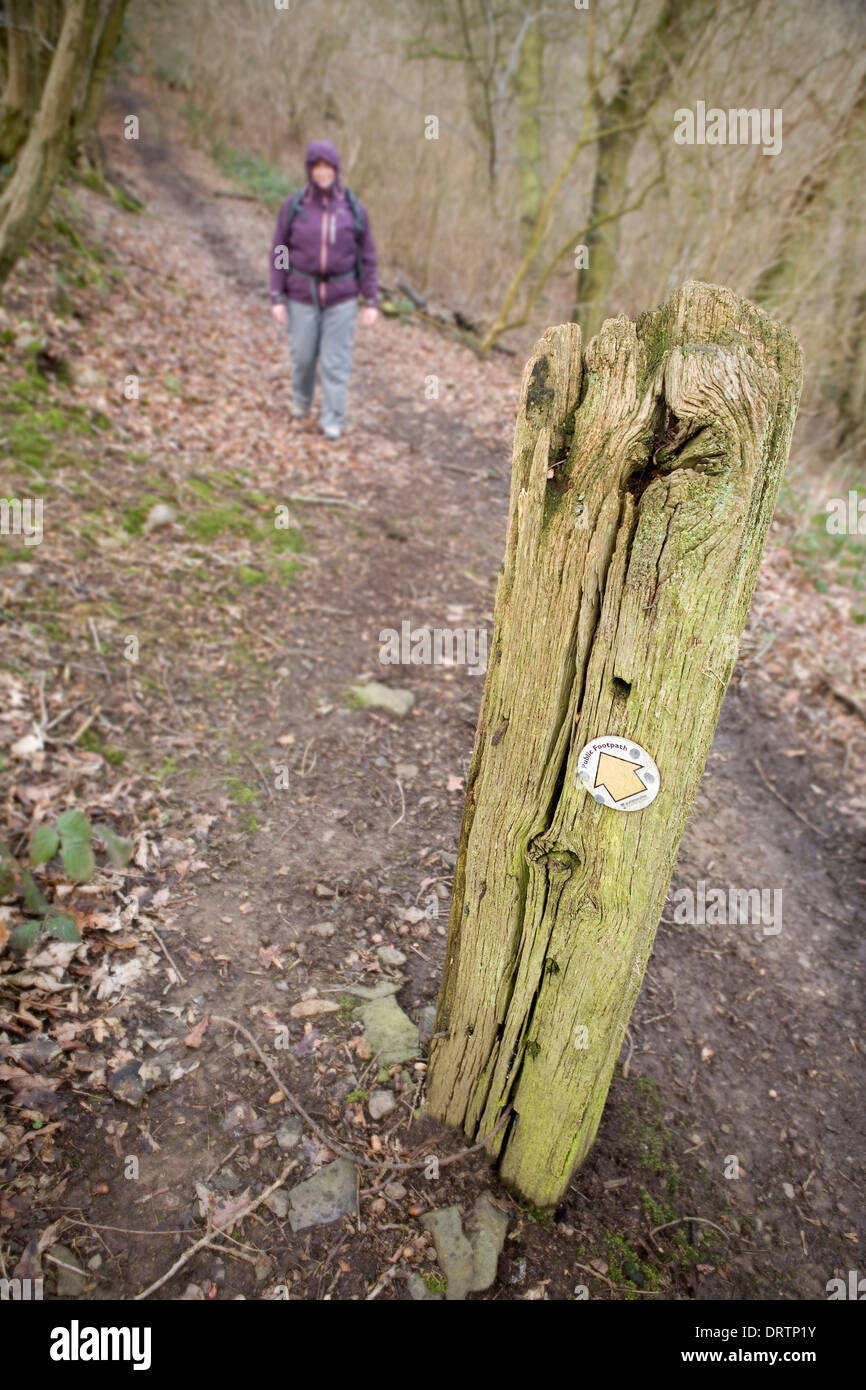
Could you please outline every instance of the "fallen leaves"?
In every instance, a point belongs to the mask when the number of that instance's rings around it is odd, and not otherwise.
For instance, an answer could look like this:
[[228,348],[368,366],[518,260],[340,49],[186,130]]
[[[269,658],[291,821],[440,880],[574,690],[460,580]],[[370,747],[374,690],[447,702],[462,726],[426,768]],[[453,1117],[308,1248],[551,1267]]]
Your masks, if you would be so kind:
[[201,1047],[203,1039],[209,1025],[210,1020],[210,1016],[206,1014],[191,1030],[183,1040],[185,1045],[190,1048],[197,1049]]

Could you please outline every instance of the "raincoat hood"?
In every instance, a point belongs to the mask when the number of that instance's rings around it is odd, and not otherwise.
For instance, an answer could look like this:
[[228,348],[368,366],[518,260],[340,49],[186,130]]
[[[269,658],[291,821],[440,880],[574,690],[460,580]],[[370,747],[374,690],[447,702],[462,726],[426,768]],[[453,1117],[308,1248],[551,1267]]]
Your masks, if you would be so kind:
[[305,165],[308,181],[311,177],[311,171],[313,164],[320,160],[327,162],[335,168],[337,182],[339,182],[340,174],[340,157],[334,144],[329,141],[323,140],[321,141],[311,141],[307,147]]

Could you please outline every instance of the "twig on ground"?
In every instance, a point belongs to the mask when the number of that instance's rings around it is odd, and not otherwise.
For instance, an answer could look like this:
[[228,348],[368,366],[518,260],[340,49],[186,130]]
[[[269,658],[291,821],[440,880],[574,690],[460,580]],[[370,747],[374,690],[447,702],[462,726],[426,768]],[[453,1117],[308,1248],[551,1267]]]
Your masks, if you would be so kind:
[[324,1281],[324,1275],[330,1261],[336,1257],[349,1239],[349,1234],[346,1232],[336,1246],[332,1247],[323,1260],[319,1273],[317,1281],[317,1291],[316,1296],[318,1301],[320,1300]]
[[406,808],[405,799],[402,783],[398,777],[396,780],[398,788],[400,792],[401,800],[401,814],[392,824],[389,828],[388,834],[399,824],[404,820]]
[[161,937],[154,927],[144,919],[139,919],[146,930],[150,931],[154,935],[179,983],[186,984],[187,982],[184,976],[174,961],[165,944]]
[[69,745],[75,745],[83,735],[90,727],[98,716],[101,711],[101,707],[97,706],[91,714],[86,718],[75,732],[71,734],[68,740],[57,740],[51,739],[46,741],[51,742],[66,743]]
[[624,1286],[618,1285],[605,1275],[590,1267],[576,1262],[572,1262],[572,1267],[581,1270],[591,1276],[603,1280],[613,1291],[626,1291],[636,1294],[657,1296],[661,1294],[662,1290],[644,1290],[630,1286]]
[[[225,1016],[211,1015],[212,1022],[229,1026],[241,1034],[253,1048],[269,1075],[292,1108],[331,1151],[355,1164],[380,1173],[390,1169],[394,1171],[422,1170],[427,1167],[428,1159],[419,1159],[411,1162],[377,1161],[368,1159],[345,1148],[330,1136],[306,1111],[280,1078],[272,1064],[248,1030],[236,1021]],[[437,1159],[439,1167],[462,1161],[482,1148],[497,1134],[511,1116],[512,1107],[508,1106],[493,1129],[473,1145],[454,1154]]]
[[[391,1280],[397,1277],[405,1277],[405,1271],[399,1271],[395,1264],[391,1264],[381,1277],[368,1295],[366,1301],[372,1301],[378,1296]],[[398,1258],[400,1251],[396,1258]]]
[[203,1180],[205,1184],[209,1181],[212,1176],[231,1159],[241,1146],[239,1142],[221,1159],[212,1167]]
[[43,734],[48,730],[56,726],[85,704],[87,703],[87,699],[85,698],[78,701],[47,722],[44,727]]
[[189,1235],[188,1230],[183,1228],[162,1230],[135,1228],[128,1228],[111,1225],[98,1224],[67,1218],[70,1224],[83,1226],[98,1231],[102,1230],[120,1233],[148,1236],[183,1235]]
[[244,756],[261,780],[267,796],[272,800],[274,796],[274,789],[267,780],[261,770],[248,752],[244,751]]
[[709,1225],[724,1235],[730,1240],[731,1234],[718,1224],[711,1220],[697,1216],[683,1216],[662,1224],[654,1228],[650,1232],[650,1240],[659,1232],[681,1223],[686,1222],[693,1222]]
[[774,796],[818,837],[826,839],[826,833],[820,830],[775,788],[765,774],[757,757],[753,756],[752,761],[762,781],[767,789]]
[[[200,1250],[212,1245],[213,1241],[223,1236],[224,1232],[211,1228],[202,1238],[185,1251],[161,1277],[135,1296],[132,1301],[142,1301],[172,1278]],[[258,1208],[275,1191],[282,1186],[287,1176],[298,1163],[298,1159],[293,1159],[284,1166],[279,1177],[255,1199],[236,1214],[235,1225]]]
[[831,675],[825,671],[821,676],[822,682],[837,700],[866,722],[866,707],[847,690],[841,687]]

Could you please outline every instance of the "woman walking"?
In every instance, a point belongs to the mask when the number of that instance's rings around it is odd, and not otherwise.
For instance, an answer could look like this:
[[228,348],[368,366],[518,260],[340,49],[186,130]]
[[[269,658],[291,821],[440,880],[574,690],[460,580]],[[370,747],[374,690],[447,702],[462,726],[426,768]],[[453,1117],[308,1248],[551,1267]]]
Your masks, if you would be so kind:
[[378,317],[376,251],[365,207],[340,181],[340,158],[334,145],[326,140],[309,143],[306,154],[307,187],[285,199],[278,214],[271,251],[270,288],[274,321],[289,325],[293,395],[292,416],[299,419],[307,415],[311,407],[318,363],[322,389],[321,431],[327,439],[339,440],[345,424],[346,402],[359,293],[365,298],[364,322],[372,326]]

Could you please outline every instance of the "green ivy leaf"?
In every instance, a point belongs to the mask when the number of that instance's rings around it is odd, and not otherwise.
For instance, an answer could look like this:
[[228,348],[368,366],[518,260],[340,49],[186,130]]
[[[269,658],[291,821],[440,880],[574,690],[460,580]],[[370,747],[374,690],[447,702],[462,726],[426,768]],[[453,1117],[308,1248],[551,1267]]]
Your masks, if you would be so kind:
[[42,933],[42,923],[38,921],[29,921],[14,928],[9,937],[9,946],[16,951],[24,951],[36,943]]
[[95,861],[90,842],[77,839],[69,839],[61,837],[61,856],[66,874],[74,883],[85,883],[92,877],[95,870]]
[[30,843],[30,864],[34,866],[48,862],[56,853],[59,846],[59,837],[55,829],[46,825],[40,825],[33,832]]
[[59,941],[68,942],[80,942],[82,938],[74,919],[69,916],[61,914],[56,914],[47,917],[44,924],[44,931]]
[[81,841],[89,843],[93,833],[91,825],[81,812],[74,810],[64,812],[58,817],[56,825],[62,841]]
[[17,877],[18,867],[16,862],[7,849],[0,842],[0,898],[12,892]]
[[110,861],[115,868],[124,868],[129,862],[133,852],[133,846],[132,842],[117,835],[107,827],[102,825],[95,827],[95,832],[104,844]]
[[50,910],[50,906],[28,870],[21,868],[20,873],[20,890],[26,907],[28,911],[43,915]]
[[60,835],[61,856],[67,876],[77,883],[87,882],[93,875],[95,868],[95,862],[91,844],[93,832],[91,825],[80,811],[71,810],[62,813],[57,819],[57,829]]

